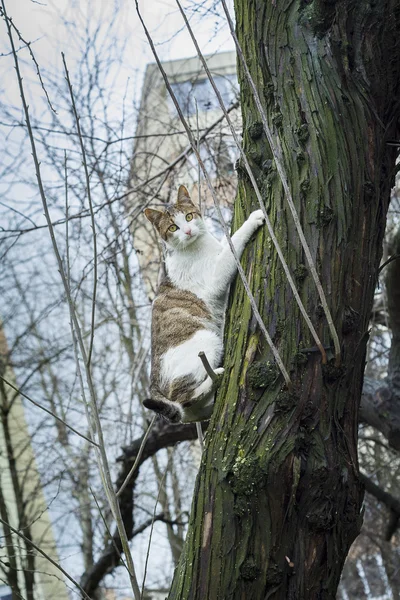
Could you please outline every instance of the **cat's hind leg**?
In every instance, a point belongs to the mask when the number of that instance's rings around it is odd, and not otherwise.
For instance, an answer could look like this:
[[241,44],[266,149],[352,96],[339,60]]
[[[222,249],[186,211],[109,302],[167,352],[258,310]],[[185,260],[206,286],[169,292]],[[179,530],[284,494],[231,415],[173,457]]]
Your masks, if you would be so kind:
[[220,377],[218,377],[224,373],[224,367],[219,367],[213,370],[217,378],[215,382],[209,375],[195,390],[192,398],[194,400],[198,399],[201,397],[206,396],[212,392],[213,392],[219,387]]
[[200,329],[194,333],[194,335],[180,345],[170,348],[163,356],[161,362],[161,381],[163,385],[178,379],[191,376],[196,384],[200,385],[207,376],[199,356],[199,352],[204,351],[211,366],[214,370],[222,362],[223,346],[222,340],[218,334],[212,330]]
[[212,414],[216,389],[219,387],[224,368],[220,367],[213,370],[217,378],[214,380],[209,376],[195,389],[191,398],[182,404],[183,411],[182,422],[188,422],[208,420]]
[[171,401],[161,394],[153,389],[151,392],[152,397],[144,400],[143,402],[143,406],[148,409],[152,410],[159,414],[167,420],[173,423],[178,423],[183,419],[184,412],[181,406],[176,402]]

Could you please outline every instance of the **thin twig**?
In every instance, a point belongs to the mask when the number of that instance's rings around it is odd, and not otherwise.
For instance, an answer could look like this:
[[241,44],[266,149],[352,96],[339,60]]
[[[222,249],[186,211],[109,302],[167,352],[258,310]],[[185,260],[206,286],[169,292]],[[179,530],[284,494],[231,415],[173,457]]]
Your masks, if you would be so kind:
[[[194,98],[195,102],[196,112],[196,127],[197,147],[197,151],[200,155],[200,149],[199,126],[199,115],[197,99]],[[202,429],[200,422],[196,422],[196,429],[198,437],[201,453],[205,452],[204,451],[204,441]],[[202,212],[201,184],[201,167],[198,161],[198,202],[200,213]],[[202,354],[207,363],[208,363],[204,352],[200,354]],[[202,361],[203,360],[201,356],[199,355]]]
[[[199,126],[199,119],[198,104],[196,99],[195,97],[196,115],[196,128],[197,146],[197,150],[200,155],[200,147]],[[199,162],[198,164],[198,201],[200,213],[201,213],[202,206],[201,189],[201,168]]]
[[91,194],[90,182],[85,150],[80,125],[80,117],[78,116],[72,87],[64,53],[61,53],[65,71],[66,79],[70,95],[74,115],[76,123],[77,131],[81,149],[82,157],[82,162],[84,169],[91,221],[93,244],[93,264],[94,268],[93,273],[93,287],[92,308],[91,327],[89,347],[87,359],[88,363],[88,366],[90,366],[93,348],[95,325],[95,311],[96,303],[97,281],[97,238],[95,224],[94,213]]
[[64,177],[65,185],[64,183],[65,197],[65,213],[66,217],[65,221],[66,231],[66,270],[67,282],[70,289],[70,265],[69,242],[69,215],[68,192],[68,179],[67,158],[67,154],[65,149],[64,152]]
[[169,93],[178,113],[180,119],[186,131],[189,141],[204,174],[207,184],[212,196],[219,220],[222,226],[227,240],[238,269],[239,274],[241,278],[252,308],[253,312],[261,330],[262,331],[271,350],[288,387],[291,388],[291,380],[277,349],[273,343],[260,314],[242,266],[232,242],[232,240],[220,209],[214,188],[204,164],[197,150],[196,143],[190,128],[183,114],[179,104],[170,84],[169,80],[160,60],[149,32],[144,22],[139,9],[138,0],[135,0],[136,10],[156,61]]
[[383,269],[389,264],[395,260],[399,259],[400,258],[400,254],[395,254],[389,258],[380,266],[378,270],[378,274],[380,274]]
[[31,398],[15,386],[8,380],[1,375],[0,374],[0,379],[9,386],[20,395],[25,398],[34,405],[50,415],[65,426],[74,433],[82,438],[94,446],[99,447],[99,445],[93,440],[87,437],[83,434],[78,431],[71,426],[64,420],[48,409]]
[[143,440],[140,447],[134,463],[127,476],[122,484],[120,488],[116,493],[116,496],[118,499],[128,484],[137,467],[139,463],[144,450],[145,445],[152,429],[156,421],[157,415],[154,415],[143,438]]
[[111,532],[106,519],[104,516],[97,499],[91,487],[89,485],[89,489],[92,495],[99,513],[104,525],[105,529],[118,556],[118,559],[128,571],[129,572],[128,568],[125,562],[122,557],[121,553]]
[[31,58],[35,65],[37,72],[38,77],[42,88],[44,92],[49,106],[52,111],[56,114],[58,113],[54,108],[51,102],[43,81],[38,63],[31,48],[32,42],[27,42],[22,36],[20,32],[14,23],[12,18],[7,16],[7,14],[0,9],[0,13],[9,23],[16,33],[19,39],[27,48],[30,54]]
[[219,379],[217,375],[212,368],[207,358],[205,353],[201,350],[198,355],[200,359],[201,360],[205,370],[210,378],[211,378],[213,382],[215,382]]
[[144,594],[145,583],[147,574],[147,570],[150,552],[153,530],[154,529],[155,515],[160,496],[165,480],[173,454],[171,453],[163,476],[159,488],[157,498],[156,500],[152,517],[152,521],[150,533],[148,546],[146,556],[144,572],[143,579],[141,594],[141,600],[143,600]]
[[[63,575],[73,583],[79,590],[87,600],[91,600],[91,598],[87,595],[85,591],[76,580],[45,552],[31,540],[0,517],[0,521],[4,526],[8,527],[11,531],[22,539],[33,548],[38,552],[45,558],[54,566],[63,573]],[[3,6],[4,9],[4,3]]]
[[[264,131],[267,137],[284,190],[287,201],[293,217],[294,222],[310,268],[311,273],[318,291],[323,308],[334,344],[336,366],[339,366],[341,359],[341,352],[339,339],[327,302],[323,288],[317,273],[316,268],[309,247],[305,238],[297,212],[293,201],[286,174],[283,165],[282,154],[281,150],[273,139],[268,123],[267,118],[259,97],[257,89],[251,75],[235,31],[234,25],[227,7],[225,0],[221,0],[228,22],[230,30],[236,46],[238,55],[251,88],[256,105],[262,120]],[[326,358],[323,348],[320,348],[322,356]]]
[[204,439],[202,429],[201,422],[196,422],[196,429],[199,442],[201,451],[203,454],[204,450]]

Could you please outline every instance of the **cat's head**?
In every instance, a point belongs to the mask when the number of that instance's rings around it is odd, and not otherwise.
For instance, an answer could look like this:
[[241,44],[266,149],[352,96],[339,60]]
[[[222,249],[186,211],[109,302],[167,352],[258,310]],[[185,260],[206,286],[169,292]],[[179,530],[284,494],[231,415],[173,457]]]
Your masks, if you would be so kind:
[[207,231],[199,210],[192,201],[188,192],[185,186],[181,185],[178,190],[178,194],[176,203],[164,211],[162,211],[146,208],[144,212],[146,217],[155,227],[169,249],[183,249],[189,246]]

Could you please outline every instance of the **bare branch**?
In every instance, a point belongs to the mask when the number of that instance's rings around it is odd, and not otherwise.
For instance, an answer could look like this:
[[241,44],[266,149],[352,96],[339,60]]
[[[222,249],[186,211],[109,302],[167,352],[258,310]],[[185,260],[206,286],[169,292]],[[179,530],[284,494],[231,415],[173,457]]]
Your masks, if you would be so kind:
[[25,398],[30,402],[45,412],[50,415],[58,421],[66,426],[71,431],[91,444],[99,448],[99,445],[95,441],[87,437],[68,424],[67,422],[45,407],[34,400],[15,386],[8,380],[1,375],[0,374],[0,379],[10,387],[18,394],[19,394]]
[[157,418],[157,415],[154,415],[150,423],[144,436],[135,461],[125,480],[116,494],[117,498],[120,496],[128,484],[131,478],[139,464],[146,443]]
[[87,600],[92,600],[85,591],[76,580],[45,552],[31,540],[26,537],[26,536],[16,529],[14,528],[0,517],[0,522],[11,531],[22,539],[26,543],[33,548],[38,552],[45,558],[54,566],[62,572],[64,576],[68,578],[80,591]]
[[385,535],[385,539],[389,541],[399,525],[400,515],[400,500],[399,500],[375,484],[371,479],[361,472],[359,473],[360,479],[364,485],[367,492],[375,497],[380,502],[384,503],[391,512],[393,517],[389,521]]
[[80,144],[82,156],[82,161],[84,169],[86,181],[86,189],[88,197],[90,215],[93,240],[93,262],[94,266],[93,281],[92,313],[92,317],[90,339],[87,360],[88,367],[90,368],[93,346],[95,326],[95,312],[96,302],[97,280],[98,276],[97,271],[98,267],[97,262],[97,240],[95,223],[89,176],[86,154],[81,132],[80,123],[80,119],[77,112],[74,96],[67,66],[64,53],[62,53],[62,56],[68,87],[70,94],[73,111],[76,123],[78,136]]

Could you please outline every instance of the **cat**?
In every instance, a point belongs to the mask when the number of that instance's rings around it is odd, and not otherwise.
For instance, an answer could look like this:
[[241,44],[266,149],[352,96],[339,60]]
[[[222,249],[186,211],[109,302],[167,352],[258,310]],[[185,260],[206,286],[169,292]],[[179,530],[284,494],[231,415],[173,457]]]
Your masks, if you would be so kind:
[[[237,265],[226,239],[221,243],[209,232],[198,209],[192,201],[185,186],[180,185],[176,203],[163,211],[146,208],[144,214],[155,227],[162,239],[165,251],[166,276],[160,285],[152,307],[151,359],[150,398],[143,402],[144,406],[160,414],[172,423],[208,420],[212,412],[216,385],[207,374],[198,354],[203,351],[216,375],[222,375],[223,341],[224,318],[230,285],[237,271]],[[232,242],[239,259],[252,235],[265,222],[262,210],[256,210],[232,236]]]

